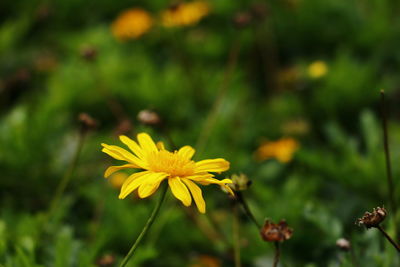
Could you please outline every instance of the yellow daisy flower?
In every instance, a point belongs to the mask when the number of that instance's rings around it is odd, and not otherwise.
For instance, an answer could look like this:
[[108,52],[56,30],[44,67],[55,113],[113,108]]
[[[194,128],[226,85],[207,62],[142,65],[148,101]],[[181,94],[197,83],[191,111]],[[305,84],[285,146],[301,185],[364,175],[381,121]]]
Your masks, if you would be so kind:
[[295,139],[291,138],[282,138],[278,140],[270,142],[265,142],[260,145],[255,154],[256,159],[261,161],[269,159],[274,158],[283,163],[286,163],[291,161],[295,152],[299,147],[299,143]]
[[155,144],[151,137],[145,133],[141,133],[137,135],[138,143],[131,139],[122,135],[120,139],[133,153],[130,152],[120,147],[112,145],[102,144],[103,148],[102,151],[116,159],[128,162],[129,163],[121,166],[111,166],[104,172],[105,179],[118,170],[131,168],[144,170],[130,175],[123,184],[118,198],[123,199],[132,192],[137,189],[140,198],[145,198],[153,194],[159,187],[162,182],[167,179],[170,188],[174,196],[178,199],[186,206],[190,206],[193,199],[198,209],[201,213],[205,213],[206,205],[200,188],[197,184],[205,185],[216,184],[226,187],[229,192],[233,193],[226,184],[233,182],[229,179],[217,180],[211,172],[220,173],[229,169],[230,163],[222,158],[204,160],[196,162],[192,160],[195,150],[189,146],[185,146],[176,151],[172,152],[166,150],[162,142]]
[[195,1],[191,2],[185,3],[180,3],[169,8],[162,13],[162,22],[163,26],[168,27],[186,26],[191,25],[198,23],[201,19],[209,13],[210,8],[207,2],[201,1]]
[[142,9],[138,8],[134,8],[122,12],[112,24],[111,28],[113,36],[118,40],[125,41],[131,39],[136,39],[148,32],[153,25],[153,20],[150,14],[146,11]]

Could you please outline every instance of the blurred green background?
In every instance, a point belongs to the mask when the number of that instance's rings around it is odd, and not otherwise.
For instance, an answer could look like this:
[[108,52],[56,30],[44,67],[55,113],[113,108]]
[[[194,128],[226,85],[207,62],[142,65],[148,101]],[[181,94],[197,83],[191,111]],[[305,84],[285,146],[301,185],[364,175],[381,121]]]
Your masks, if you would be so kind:
[[[190,145],[197,149],[195,160],[222,157],[232,162],[228,175],[243,172],[254,182],[244,194],[257,219],[261,222],[267,217],[276,222],[284,218],[294,230],[293,237],[282,245],[282,266],[353,266],[351,253],[340,251],[335,244],[338,238],[345,237],[351,241],[355,260],[359,266],[399,266],[399,260],[394,249],[373,229],[368,231],[353,224],[367,210],[380,205],[389,206],[379,104],[381,87],[386,90],[391,153],[395,181],[400,175],[400,105],[399,75],[400,61],[400,3],[392,0],[301,0],[239,1],[217,0],[209,1],[209,11],[195,23],[167,28],[162,19],[163,12],[176,12],[176,1],[89,1],[69,0],[47,1],[0,1],[0,266],[116,266],[126,253],[145,223],[159,195],[142,200],[134,196],[119,201],[116,182],[103,179],[104,169],[117,162],[101,152],[100,142],[119,145],[118,134],[125,134],[134,139],[137,132],[149,132],[155,140],[168,141],[168,135],[177,146]],[[232,201],[217,186],[203,187],[208,216],[201,215],[192,207],[186,208],[169,194],[159,217],[129,266],[233,266]],[[243,266],[271,266],[274,253],[272,244],[265,243],[244,213],[240,213],[240,241]],[[120,13],[132,8],[142,8],[153,18],[152,27],[135,38],[118,38],[112,29]],[[291,159],[284,161],[257,154],[260,145],[286,137],[299,143]],[[82,148],[70,181],[49,218],[48,212],[61,179],[70,172],[80,146]],[[144,125],[136,117],[142,109],[156,110],[163,122],[162,128]],[[82,138],[82,129],[78,117],[84,111],[97,121],[97,126]],[[394,235],[391,210],[383,226]]]

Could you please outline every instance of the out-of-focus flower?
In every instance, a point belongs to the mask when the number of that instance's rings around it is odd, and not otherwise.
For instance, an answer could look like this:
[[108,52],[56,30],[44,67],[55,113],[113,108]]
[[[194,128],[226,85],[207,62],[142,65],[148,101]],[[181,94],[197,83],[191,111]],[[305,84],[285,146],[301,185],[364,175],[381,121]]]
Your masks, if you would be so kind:
[[192,1],[194,2],[182,3],[177,4],[170,7],[166,10],[162,12],[162,22],[163,26],[167,27],[171,27],[186,26],[197,24],[202,18],[209,14],[210,10],[210,7],[208,3],[203,1]]
[[372,227],[378,227],[380,224],[385,218],[387,214],[387,212],[385,208],[377,207],[378,208],[374,208],[372,213],[370,212],[365,212],[362,218],[357,219],[356,224],[360,225],[359,226],[363,225],[368,229]]
[[151,110],[143,110],[139,112],[137,118],[140,122],[146,125],[155,126],[160,124],[161,122],[160,116],[155,112]]
[[189,267],[220,267],[221,265],[221,261],[217,258],[212,256],[206,255],[201,255],[193,262],[195,263],[190,264]]
[[260,233],[264,241],[271,242],[281,242],[290,239],[293,233],[293,229],[289,228],[285,220],[281,220],[278,224],[272,223],[270,220],[266,220],[264,225]]
[[308,74],[310,78],[317,79],[322,77],[326,75],[328,71],[328,67],[326,63],[323,61],[318,60],[311,63],[308,67]]
[[261,161],[269,159],[274,158],[283,163],[286,163],[292,160],[293,156],[295,152],[299,147],[299,143],[295,139],[291,138],[282,138],[278,140],[270,142],[265,142],[260,145],[255,154],[256,159]]
[[164,180],[168,180],[169,186],[174,196],[178,199],[186,206],[190,206],[192,202],[192,197],[198,209],[201,213],[205,213],[206,205],[200,188],[196,183],[203,185],[216,184],[221,185],[230,189],[226,184],[233,183],[230,179],[217,180],[211,172],[221,173],[229,169],[230,163],[222,158],[204,160],[196,162],[192,160],[195,150],[189,146],[185,146],[176,151],[172,152],[166,150],[162,142],[155,144],[150,136],[145,133],[140,133],[137,137],[138,143],[125,136],[120,136],[121,142],[128,146],[132,153],[120,147],[111,145],[103,144],[103,152],[118,160],[128,161],[128,164],[117,166],[110,166],[105,172],[104,176],[107,178],[118,170],[127,169],[139,169],[144,170],[130,175],[123,184],[118,198],[123,199],[132,192],[137,189],[139,198],[145,198],[153,194]]
[[111,28],[113,36],[118,40],[125,41],[131,39],[137,39],[150,30],[153,25],[153,19],[150,14],[146,11],[142,9],[138,8],[134,8],[125,11],[120,14],[112,24]]
[[336,242],[336,246],[339,248],[344,251],[348,251],[352,248],[351,247],[350,241],[344,238],[339,238]]
[[120,189],[122,186],[124,182],[125,182],[129,175],[125,173],[121,172],[118,172],[113,174],[109,177],[109,181],[111,186],[117,189]]

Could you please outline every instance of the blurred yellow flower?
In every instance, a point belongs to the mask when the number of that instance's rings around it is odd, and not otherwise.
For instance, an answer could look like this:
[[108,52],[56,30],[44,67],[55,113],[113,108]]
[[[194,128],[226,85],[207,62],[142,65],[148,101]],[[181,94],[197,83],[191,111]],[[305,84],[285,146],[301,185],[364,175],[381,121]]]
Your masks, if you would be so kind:
[[286,163],[292,160],[294,153],[299,147],[299,143],[292,138],[282,138],[278,140],[271,142],[265,142],[260,145],[255,154],[256,159],[261,161],[267,159],[274,158],[283,163]]
[[163,26],[168,27],[186,26],[195,24],[199,22],[203,17],[209,14],[210,8],[208,3],[203,1],[195,1],[191,2],[185,3],[180,3],[173,6],[162,12],[162,22]]
[[109,179],[109,181],[112,187],[119,189],[120,189],[123,184],[128,177],[129,175],[125,173],[121,172],[117,172],[119,173],[114,173]]
[[150,14],[146,11],[142,9],[138,8],[134,8],[122,12],[111,25],[112,35],[117,39],[123,41],[131,39],[138,38],[150,30],[153,24],[153,20]]
[[322,77],[326,75],[328,71],[328,67],[326,63],[323,61],[318,60],[311,63],[308,67],[308,74],[311,78],[316,79]]
[[205,213],[206,206],[203,198],[201,189],[197,185],[197,183],[202,185],[217,184],[226,187],[228,191],[230,189],[226,184],[233,182],[229,179],[218,180],[214,178],[214,175],[208,172],[215,172],[219,173],[229,169],[230,163],[222,158],[204,160],[196,162],[192,160],[195,150],[189,146],[184,146],[177,151],[171,152],[166,150],[162,142],[155,144],[150,136],[144,132],[137,135],[138,143],[131,139],[125,136],[120,136],[120,140],[133,152],[133,154],[122,148],[117,146],[102,144],[103,148],[102,151],[114,158],[120,160],[127,161],[128,164],[117,166],[111,166],[104,172],[105,179],[117,171],[123,169],[140,169],[145,171],[137,172],[129,176],[123,183],[120,193],[119,198],[122,199],[138,188],[138,194],[140,198],[145,198],[153,194],[164,180],[167,179],[170,188],[174,196],[178,199],[186,206],[190,206],[193,199],[198,209],[201,213]]

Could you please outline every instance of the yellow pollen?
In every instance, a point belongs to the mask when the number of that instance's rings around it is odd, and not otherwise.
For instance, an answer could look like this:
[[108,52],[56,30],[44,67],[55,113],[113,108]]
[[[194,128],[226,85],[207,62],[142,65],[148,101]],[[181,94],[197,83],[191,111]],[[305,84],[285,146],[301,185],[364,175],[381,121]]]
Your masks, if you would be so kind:
[[182,157],[178,154],[176,150],[174,153],[164,150],[161,151],[153,152],[148,157],[149,170],[156,172],[162,172],[170,174],[171,177],[176,177],[174,176],[183,177],[193,175],[195,167],[195,162]]

